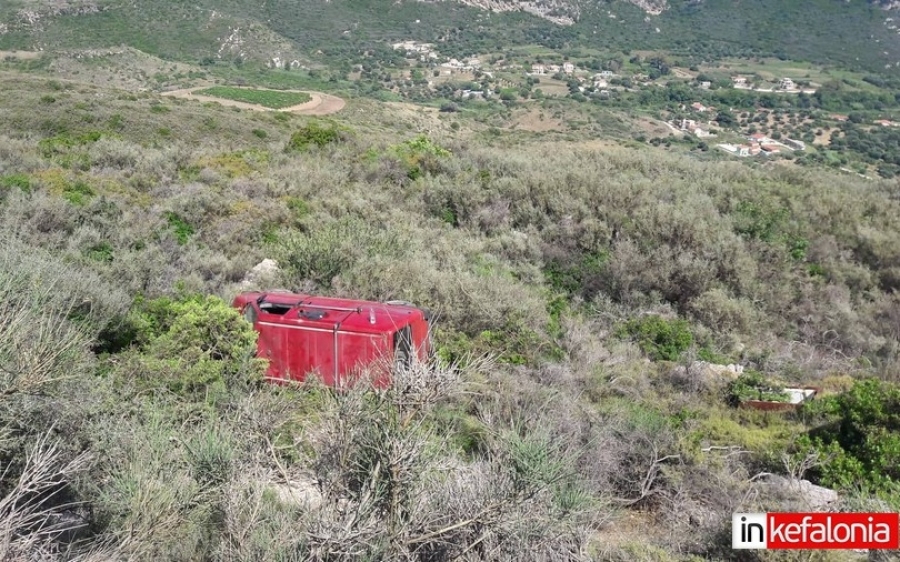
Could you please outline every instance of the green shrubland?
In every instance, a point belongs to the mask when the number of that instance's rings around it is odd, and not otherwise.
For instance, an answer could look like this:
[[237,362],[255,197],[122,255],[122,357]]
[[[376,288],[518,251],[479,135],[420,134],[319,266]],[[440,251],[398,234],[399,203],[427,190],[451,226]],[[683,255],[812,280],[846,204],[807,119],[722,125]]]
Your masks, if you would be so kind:
[[[727,532],[732,512],[794,505],[764,486],[766,472],[806,478],[839,488],[845,505],[878,505],[896,491],[898,352],[900,215],[894,183],[781,164],[755,167],[630,146],[590,147],[574,142],[507,135],[462,138],[442,129],[411,136],[418,115],[387,129],[379,104],[360,100],[359,111],[330,124],[174,102],[166,113],[127,99],[93,105],[93,87],[47,104],[36,116],[3,83],[0,119],[0,367],[0,558],[216,560],[532,560],[733,559]],[[409,300],[434,311],[437,358],[431,368],[415,366],[389,390],[359,388],[336,394],[314,383],[279,387],[261,382],[264,365],[253,357],[255,333],[229,305],[247,271],[266,257],[281,265],[272,286],[354,298]],[[782,384],[822,386],[824,395],[798,413],[770,413],[732,408],[728,399],[763,395]],[[745,375],[710,372],[700,360],[741,364]],[[55,90],[34,78],[34,99]],[[69,530],[39,526],[39,521],[64,521]]]

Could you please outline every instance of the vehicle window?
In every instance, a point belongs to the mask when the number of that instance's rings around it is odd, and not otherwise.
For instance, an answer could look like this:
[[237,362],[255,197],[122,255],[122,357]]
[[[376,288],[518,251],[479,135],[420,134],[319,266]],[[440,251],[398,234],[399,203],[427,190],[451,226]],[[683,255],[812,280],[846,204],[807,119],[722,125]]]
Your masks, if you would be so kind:
[[252,304],[249,304],[244,307],[243,311],[243,315],[246,320],[251,323],[255,324],[258,318],[258,314]]
[[264,302],[259,305],[261,311],[269,314],[282,315],[286,314],[292,307],[291,305],[280,304],[274,303]]

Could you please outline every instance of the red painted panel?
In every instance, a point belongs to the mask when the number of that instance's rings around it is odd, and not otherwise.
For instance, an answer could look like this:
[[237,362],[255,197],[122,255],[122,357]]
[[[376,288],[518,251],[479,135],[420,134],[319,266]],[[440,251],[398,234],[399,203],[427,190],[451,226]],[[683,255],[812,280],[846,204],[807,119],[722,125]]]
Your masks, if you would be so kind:
[[239,294],[233,302],[235,307],[246,311],[250,306],[256,317],[254,326],[259,333],[258,356],[269,360],[268,377],[272,379],[303,381],[310,372],[317,372],[326,385],[342,384],[357,375],[366,365],[376,370],[376,384],[383,386],[389,384],[394,351],[393,347],[394,333],[410,325],[413,344],[421,361],[427,359],[430,353],[429,326],[423,311],[412,306],[310,296],[301,294],[252,292]]

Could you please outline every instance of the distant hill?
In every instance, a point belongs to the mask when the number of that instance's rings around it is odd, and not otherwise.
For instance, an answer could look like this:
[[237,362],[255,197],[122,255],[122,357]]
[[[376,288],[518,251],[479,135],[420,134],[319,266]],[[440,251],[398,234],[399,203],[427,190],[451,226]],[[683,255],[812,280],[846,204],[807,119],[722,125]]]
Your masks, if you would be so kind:
[[0,7],[0,49],[70,49],[127,45],[167,59],[191,61],[282,58],[300,56],[347,60],[363,50],[385,46],[386,42],[406,39],[443,42],[442,52],[500,51],[513,44],[534,43],[556,48],[582,48],[662,50],[697,61],[725,56],[766,55],[824,63],[834,63],[871,72],[897,72],[900,61],[900,36],[893,17],[900,3],[895,0],[467,0],[432,2],[381,0],[199,0],[192,2],[177,0],[9,0]]

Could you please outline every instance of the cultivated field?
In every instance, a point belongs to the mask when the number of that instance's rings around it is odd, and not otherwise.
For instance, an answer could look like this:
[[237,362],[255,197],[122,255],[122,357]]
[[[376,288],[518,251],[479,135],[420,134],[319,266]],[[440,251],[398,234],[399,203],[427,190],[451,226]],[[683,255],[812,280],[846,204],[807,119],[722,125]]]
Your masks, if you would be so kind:
[[237,101],[273,109],[282,109],[302,104],[311,101],[310,95],[304,92],[241,88],[221,86],[217,86],[196,91],[200,95]]

